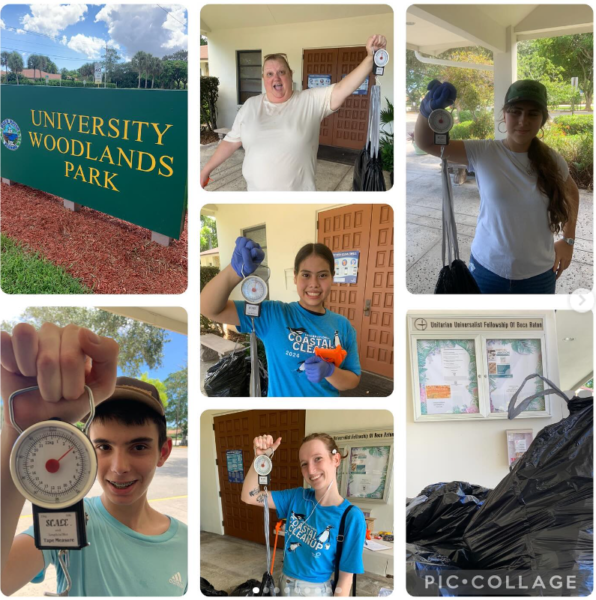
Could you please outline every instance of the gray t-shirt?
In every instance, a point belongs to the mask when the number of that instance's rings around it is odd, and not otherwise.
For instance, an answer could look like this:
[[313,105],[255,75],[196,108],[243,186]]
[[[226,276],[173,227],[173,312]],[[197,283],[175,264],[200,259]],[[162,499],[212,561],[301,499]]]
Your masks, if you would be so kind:
[[247,191],[315,191],[315,172],[321,121],[334,112],[330,107],[330,100],[334,85],[293,92],[288,100],[282,103],[271,103],[265,94],[249,98],[238,112],[231,130],[223,140],[230,142],[242,142],[245,154],[242,172],[247,182]]
[[[548,210],[549,198],[538,189],[536,173],[529,174],[530,163],[527,153],[514,153],[507,149],[501,140],[469,140],[464,142],[470,170],[475,172],[481,200],[476,232],[472,245],[472,253],[477,261],[487,269],[500,276],[512,280],[525,279],[539,275],[553,268],[555,257],[553,235],[549,227]],[[566,161],[552,149],[563,180],[567,179],[569,171]]]

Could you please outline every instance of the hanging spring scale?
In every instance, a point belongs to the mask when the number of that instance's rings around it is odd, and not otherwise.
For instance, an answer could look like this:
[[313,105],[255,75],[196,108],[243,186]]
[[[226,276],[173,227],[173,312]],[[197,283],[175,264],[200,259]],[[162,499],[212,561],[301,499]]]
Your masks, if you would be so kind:
[[389,61],[389,55],[386,49],[379,49],[374,52],[373,57],[374,67],[373,71],[375,76],[381,76],[384,74],[384,70],[387,65]]
[[442,154],[444,146],[449,145],[449,132],[453,126],[453,117],[451,113],[444,109],[436,109],[431,112],[428,119],[429,126],[434,133],[434,144],[442,146],[441,153]]
[[14,401],[19,395],[38,390],[38,385],[15,391],[9,398],[8,405],[10,423],[19,434],[10,454],[10,471],[13,482],[19,493],[32,503],[35,546],[39,549],[58,550],[58,560],[66,581],[66,587],[60,594],[46,592],[45,596],[67,596],[72,586],[72,581],[69,572],[69,550],[80,550],[88,545],[86,530],[87,517],[84,507],[84,498],[93,485],[97,474],[97,456],[87,434],[95,414],[95,405],[92,390],[86,385],[90,408],[89,417],[82,431],[72,424],[55,419],[40,422],[22,430],[15,420]]
[[[264,512],[264,530],[267,558],[267,572],[269,573],[271,569],[270,534],[270,519],[268,503],[268,487],[270,483],[270,476],[272,469],[272,459],[274,452],[269,455],[261,455],[256,457],[253,463],[253,467],[257,473],[259,486],[263,486],[264,492],[263,500]],[[271,595],[275,595],[274,589]]]

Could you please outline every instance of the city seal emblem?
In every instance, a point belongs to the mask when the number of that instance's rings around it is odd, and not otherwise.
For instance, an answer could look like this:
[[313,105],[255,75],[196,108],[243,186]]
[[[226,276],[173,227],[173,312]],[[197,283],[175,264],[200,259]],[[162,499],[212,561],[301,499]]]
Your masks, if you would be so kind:
[[11,119],[6,119],[1,122],[0,127],[2,134],[2,143],[8,150],[15,151],[19,148],[22,140],[22,133],[17,123]]

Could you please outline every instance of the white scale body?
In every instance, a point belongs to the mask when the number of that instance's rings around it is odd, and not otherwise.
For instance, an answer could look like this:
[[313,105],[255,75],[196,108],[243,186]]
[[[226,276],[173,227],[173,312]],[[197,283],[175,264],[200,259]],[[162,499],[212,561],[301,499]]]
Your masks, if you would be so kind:
[[428,121],[429,126],[434,133],[434,144],[444,146],[449,144],[449,132],[453,126],[453,117],[446,109],[436,109],[430,113]]
[[268,287],[265,280],[255,275],[250,275],[241,281],[241,293],[246,302],[245,303],[245,314],[250,317],[259,317],[261,312],[261,303],[267,298],[268,292]]
[[16,488],[33,505],[34,527],[36,547],[43,549],[80,549],[87,546],[83,500],[93,485],[97,474],[97,458],[92,444],[86,434],[94,414],[93,396],[91,390],[85,385],[92,408],[84,433],[73,425],[57,420],[42,421],[22,431],[15,422],[12,402],[17,395],[39,389],[34,387],[15,392],[9,399],[10,421],[20,434],[12,449],[10,459],[10,472]]

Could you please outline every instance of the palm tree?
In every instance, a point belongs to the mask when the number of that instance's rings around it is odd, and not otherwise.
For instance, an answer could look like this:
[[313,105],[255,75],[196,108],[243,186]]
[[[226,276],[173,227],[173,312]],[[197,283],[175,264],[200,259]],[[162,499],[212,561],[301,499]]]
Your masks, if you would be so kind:
[[152,57],[151,69],[152,79],[151,89],[155,88],[154,87],[154,81],[156,76],[159,76],[162,70],[162,60],[157,57]]
[[144,53],[144,65],[145,89],[147,89],[147,83],[149,72],[152,66],[152,64],[153,56],[149,53]]
[[24,67],[23,58],[18,52],[14,51],[8,56],[8,66],[11,71],[15,73],[17,80],[17,85],[19,85],[18,73],[22,73]]
[[137,51],[133,57],[131,62],[133,67],[138,73],[138,90],[140,87],[140,80],[141,82],[143,64],[145,59],[146,53],[142,51]]
[[36,69],[40,67],[40,56],[36,54],[33,54],[28,57],[27,62],[27,68],[29,69],[33,69],[34,71],[34,81],[36,78]]

